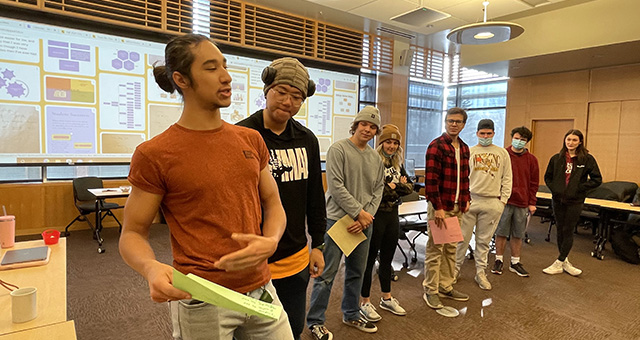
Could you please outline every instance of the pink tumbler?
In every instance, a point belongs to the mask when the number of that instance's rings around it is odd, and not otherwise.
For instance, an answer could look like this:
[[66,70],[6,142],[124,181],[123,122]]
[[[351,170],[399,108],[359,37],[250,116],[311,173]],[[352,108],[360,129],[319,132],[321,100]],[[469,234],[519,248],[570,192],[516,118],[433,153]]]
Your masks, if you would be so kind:
[[0,216],[0,244],[1,248],[10,248],[14,246],[15,240],[15,216],[11,215],[6,215],[4,216]]

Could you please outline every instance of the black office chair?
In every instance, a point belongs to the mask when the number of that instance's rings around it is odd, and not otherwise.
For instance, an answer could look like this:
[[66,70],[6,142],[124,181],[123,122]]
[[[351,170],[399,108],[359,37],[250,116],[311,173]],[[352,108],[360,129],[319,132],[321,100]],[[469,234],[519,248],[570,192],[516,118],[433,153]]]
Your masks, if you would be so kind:
[[420,181],[425,177],[422,175],[416,175],[415,172],[415,163],[414,159],[406,159],[404,164],[405,170],[409,178],[413,183],[414,187],[414,191],[418,193],[420,192],[420,190],[425,188],[425,185],[424,180]]
[[[68,236],[69,234],[68,229],[77,221],[86,221],[94,232],[95,231],[95,227],[86,216],[96,212],[96,198],[86,189],[92,189],[103,188],[103,184],[102,179],[95,177],[82,177],[73,179],[74,203],[79,212],[78,216],[66,226],[63,236]],[[115,203],[110,203],[100,200],[101,210],[104,212],[100,218],[101,222],[107,215],[113,217],[120,227],[120,232],[122,229],[122,225],[111,210],[125,207]]]

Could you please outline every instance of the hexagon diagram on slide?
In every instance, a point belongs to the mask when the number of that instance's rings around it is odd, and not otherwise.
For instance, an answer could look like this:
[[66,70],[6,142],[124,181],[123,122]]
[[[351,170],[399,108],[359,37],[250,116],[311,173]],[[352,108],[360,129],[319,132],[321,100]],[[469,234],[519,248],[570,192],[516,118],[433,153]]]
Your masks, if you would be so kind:
[[140,74],[143,72],[142,57],[141,53],[124,49],[106,49],[101,49],[100,54],[106,60],[100,62],[100,68],[104,70],[111,70],[129,73],[136,73]]

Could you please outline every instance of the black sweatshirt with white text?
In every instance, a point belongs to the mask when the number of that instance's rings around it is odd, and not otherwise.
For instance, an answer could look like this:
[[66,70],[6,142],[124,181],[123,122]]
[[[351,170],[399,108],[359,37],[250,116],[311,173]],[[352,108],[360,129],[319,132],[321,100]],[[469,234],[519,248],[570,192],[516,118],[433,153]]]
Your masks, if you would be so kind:
[[290,256],[300,251],[307,245],[307,241],[305,224],[308,225],[308,232],[312,240],[311,248],[319,247],[324,241],[324,236],[326,228],[326,218],[325,199],[322,178],[318,140],[311,130],[305,127],[294,119],[289,119],[285,130],[279,135],[264,127],[263,110],[260,110],[236,124],[256,130],[262,135],[270,154],[269,166],[272,174],[278,186],[281,201],[285,211],[287,220],[286,229],[274,254],[267,261],[271,263]]

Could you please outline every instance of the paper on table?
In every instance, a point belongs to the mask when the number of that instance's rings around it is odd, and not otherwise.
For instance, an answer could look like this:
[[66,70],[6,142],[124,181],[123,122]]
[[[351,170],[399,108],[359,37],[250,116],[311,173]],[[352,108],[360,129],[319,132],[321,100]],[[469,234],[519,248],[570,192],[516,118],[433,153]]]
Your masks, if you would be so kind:
[[463,237],[461,231],[460,225],[457,217],[449,217],[444,220],[447,228],[440,228],[436,225],[435,220],[429,220],[429,226],[434,243],[435,244],[455,243],[458,242],[463,241]]
[[327,232],[327,233],[339,247],[347,258],[351,253],[362,241],[366,240],[366,236],[361,232],[355,234],[348,232],[347,227],[351,225],[354,221],[349,215],[345,215],[345,216],[336,222]]
[[191,273],[186,275],[174,269],[173,272],[173,286],[190,294],[193,299],[200,300],[218,306],[251,315],[255,315],[276,320],[279,319],[283,307],[264,302],[239,293],[207,280]]

